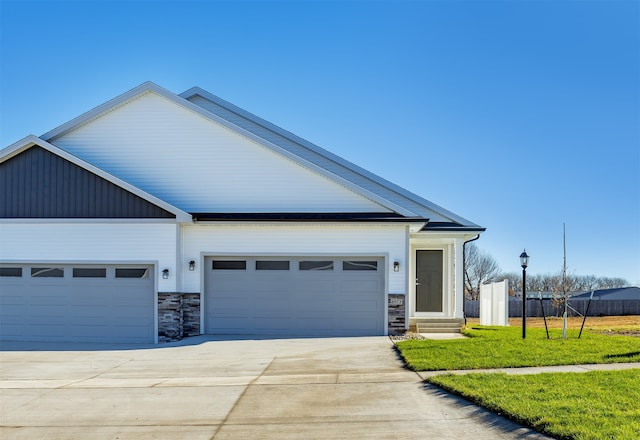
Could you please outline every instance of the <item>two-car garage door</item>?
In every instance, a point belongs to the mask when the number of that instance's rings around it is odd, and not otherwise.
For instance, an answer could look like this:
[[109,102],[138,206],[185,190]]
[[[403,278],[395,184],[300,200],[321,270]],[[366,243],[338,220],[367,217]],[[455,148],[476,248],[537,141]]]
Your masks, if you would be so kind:
[[153,268],[145,265],[104,265],[38,264],[20,265],[5,264],[0,267],[0,338],[7,340],[121,342],[154,343],[155,304]]
[[218,257],[205,259],[205,332],[209,334],[255,334],[293,336],[333,336],[384,335],[384,291],[385,275],[383,258],[362,257],[346,258],[306,257]]

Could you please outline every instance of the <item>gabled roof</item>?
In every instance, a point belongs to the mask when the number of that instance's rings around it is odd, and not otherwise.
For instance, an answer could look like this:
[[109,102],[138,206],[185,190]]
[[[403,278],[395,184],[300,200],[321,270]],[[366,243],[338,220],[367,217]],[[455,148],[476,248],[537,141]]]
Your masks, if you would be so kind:
[[[405,217],[413,218],[432,219],[435,231],[483,231],[483,228],[386,180],[347,161],[212,94],[195,86],[179,96],[151,82],[146,82],[141,85],[44,134],[40,137],[51,144],[55,144],[56,139],[146,93],[154,93],[217,123],[222,125],[303,166],[309,168],[331,180]],[[424,230],[432,230],[428,223]]]
[[0,164],[12,158],[35,146],[39,147],[95,175],[164,210],[174,215],[177,222],[192,222],[192,216],[189,214],[173,206],[106,172],[59,148],[35,136],[31,135],[23,139],[0,151]]
[[[416,217],[432,218],[432,213],[436,213],[445,218],[436,225],[440,231],[446,226],[452,231],[457,229],[484,231],[483,228],[443,208],[332,153],[237,106],[198,87],[194,87],[180,94],[180,96],[205,108],[211,112],[232,121],[243,128],[263,138],[267,138],[275,144],[294,154],[301,156],[319,166],[337,174],[345,179],[358,185],[373,184],[377,193],[384,194],[384,198],[404,200],[410,202],[405,205]],[[424,230],[430,229],[428,224]]]
[[[620,300],[640,300],[640,287],[623,287],[621,288],[602,289],[593,291],[593,299]],[[572,299],[587,299],[591,298],[592,291],[573,295]]]

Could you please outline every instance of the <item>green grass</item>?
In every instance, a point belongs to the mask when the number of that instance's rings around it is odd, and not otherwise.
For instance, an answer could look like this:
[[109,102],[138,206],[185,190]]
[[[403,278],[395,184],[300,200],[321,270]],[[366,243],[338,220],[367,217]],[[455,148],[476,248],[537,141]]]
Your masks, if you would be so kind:
[[[618,371],[597,371],[586,373],[563,373],[528,375],[484,374],[474,373],[462,375],[445,374],[431,377],[427,381],[518,422],[560,439],[583,440],[618,439],[640,439],[640,369]],[[578,330],[569,330],[567,340],[562,339],[561,330],[550,330],[551,339],[547,339],[544,329],[528,328],[526,340],[521,339],[521,327],[488,327],[476,326],[464,330],[469,339],[447,340],[411,340],[399,342],[397,346],[409,367],[418,371],[517,367],[630,362],[640,362],[640,338],[629,336],[612,336],[585,330],[581,339],[577,339]]]
[[620,440],[637,440],[640,435],[640,369],[618,371],[597,371],[586,373],[563,373],[528,375],[484,374],[474,373],[460,376],[445,374],[429,378],[428,382],[432,383],[513,420],[560,439],[587,440],[613,439]]
[[550,330],[551,339],[546,339],[545,329],[527,329],[527,339],[521,339],[521,327],[490,327],[474,326],[464,331],[471,338],[452,340],[410,340],[398,342],[397,347],[409,367],[415,371],[515,367],[634,362],[640,362],[640,338],[627,336],[610,336],[588,331],[583,332],[581,339],[577,339],[578,330],[568,330],[568,340],[562,340],[561,330]]

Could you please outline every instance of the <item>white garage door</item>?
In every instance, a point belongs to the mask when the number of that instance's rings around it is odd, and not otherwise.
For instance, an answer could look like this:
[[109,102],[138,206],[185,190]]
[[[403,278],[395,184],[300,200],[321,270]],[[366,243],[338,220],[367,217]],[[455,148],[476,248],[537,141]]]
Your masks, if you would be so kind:
[[41,341],[154,342],[154,290],[152,267],[136,265],[69,265],[31,264],[27,265],[0,265],[0,338],[6,340]]
[[233,257],[229,258],[207,258],[205,266],[205,328],[207,334],[253,334],[295,336],[335,336],[384,335],[384,288],[385,278],[383,258],[358,257],[351,258],[303,257],[275,258],[266,257]]

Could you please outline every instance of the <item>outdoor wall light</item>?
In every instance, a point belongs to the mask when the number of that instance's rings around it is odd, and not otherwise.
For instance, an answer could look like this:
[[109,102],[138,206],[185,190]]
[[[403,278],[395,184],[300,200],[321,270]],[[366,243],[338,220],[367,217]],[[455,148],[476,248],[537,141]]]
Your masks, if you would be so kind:
[[164,279],[168,279],[169,277],[169,269],[164,269],[162,272],[162,278]]
[[520,258],[521,266],[523,270],[522,289],[522,338],[525,339],[526,337],[526,269],[528,265],[529,257],[524,249],[519,258]]
[[393,271],[395,272],[399,272],[399,269],[400,265],[399,261],[394,261],[393,266]]
[[196,264],[194,260],[190,260],[192,261],[189,261],[188,267],[189,271],[193,271],[195,270],[195,266]]

